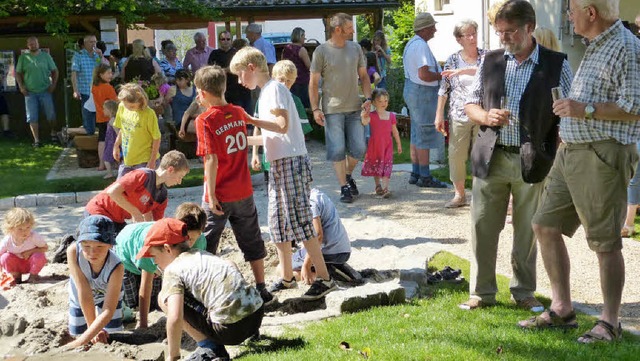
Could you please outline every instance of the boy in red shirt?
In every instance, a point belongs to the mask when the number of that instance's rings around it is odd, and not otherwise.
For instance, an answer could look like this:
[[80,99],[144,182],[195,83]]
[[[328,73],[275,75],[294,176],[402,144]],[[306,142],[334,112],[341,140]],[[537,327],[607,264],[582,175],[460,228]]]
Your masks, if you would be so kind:
[[182,179],[189,171],[188,161],[182,152],[173,150],[163,156],[158,169],[141,168],[130,172],[112,184],[89,201],[85,208],[86,213],[90,215],[103,215],[115,222],[117,234],[126,225],[125,220],[131,218],[134,222],[155,221],[163,218],[167,204],[167,188],[181,183]]
[[247,137],[246,114],[243,108],[227,103],[224,97],[226,85],[226,75],[223,69],[217,66],[205,66],[196,72],[194,82],[197,88],[197,98],[200,104],[209,108],[196,118],[197,147],[197,155],[203,157],[205,166],[203,204],[207,217],[207,222],[204,233],[207,240],[207,251],[216,254],[218,245],[227,220],[229,220],[237,242],[245,258],[250,263],[255,279],[257,288],[266,306],[275,300],[266,288],[264,278],[264,259],[266,250],[259,225],[257,211],[253,197],[253,191],[248,164],[248,145],[261,145],[261,137]]

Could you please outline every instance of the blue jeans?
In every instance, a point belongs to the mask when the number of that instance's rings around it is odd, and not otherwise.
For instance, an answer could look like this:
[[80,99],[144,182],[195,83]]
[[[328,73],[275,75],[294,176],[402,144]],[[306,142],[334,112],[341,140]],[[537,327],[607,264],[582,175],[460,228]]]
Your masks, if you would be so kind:
[[327,160],[334,162],[345,160],[347,151],[351,157],[360,160],[363,158],[366,151],[366,147],[364,131],[364,126],[362,125],[359,110],[352,112],[325,114],[325,135],[327,155]]
[[[640,204],[640,173],[637,167],[635,173],[633,177],[630,181],[628,187],[628,204],[636,205]],[[640,143],[637,143],[637,150],[640,154]]]
[[403,96],[411,118],[411,144],[420,149],[434,149],[440,146],[442,136],[436,131],[434,123],[438,97],[438,86],[425,86],[414,83],[406,78],[403,92]]
[[87,135],[92,135],[95,133],[96,121],[96,112],[91,112],[84,107],[84,105],[87,101],[89,99],[89,95],[81,94],[82,117],[83,123],[83,127],[85,128]]
[[25,103],[27,123],[39,123],[39,111],[41,105],[44,110],[46,118],[49,123],[55,122],[56,116],[52,94],[47,91],[38,93],[34,93],[30,92],[25,98]]

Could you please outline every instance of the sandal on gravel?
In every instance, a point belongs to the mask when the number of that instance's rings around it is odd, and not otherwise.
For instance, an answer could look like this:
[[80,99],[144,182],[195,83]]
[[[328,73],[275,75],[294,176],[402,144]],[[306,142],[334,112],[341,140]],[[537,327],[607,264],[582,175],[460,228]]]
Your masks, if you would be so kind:
[[378,184],[377,186],[376,184],[375,190],[375,194],[380,196],[384,194],[384,192],[382,186]]
[[632,237],[635,233],[635,228],[633,225],[631,226],[624,225],[621,231],[621,237],[626,238]]
[[[612,325],[606,321],[602,320],[597,320],[593,328],[589,331],[580,336],[577,341],[583,344],[587,344],[601,342],[614,342],[620,340],[622,337],[622,330],[620,322],[617,328]],[[598,325],[606,331],[605,335],[598,334],[593,331]]]
[[[569,329],[578,328],[575,311],[571,311],[567,316],[562,317],[553,311],[548,309],[540,315],[534,316],[527,320],[521,321],[517,324],[523,329],[530,329],[534,330],[549,329]],[[542,317],[546,312],[549,316],[549,320],[547,320]]]
[[382,194],[382,198],[387,199],[391,197],[392,195],[392,194],[386,187],[384,190],[383,188]]

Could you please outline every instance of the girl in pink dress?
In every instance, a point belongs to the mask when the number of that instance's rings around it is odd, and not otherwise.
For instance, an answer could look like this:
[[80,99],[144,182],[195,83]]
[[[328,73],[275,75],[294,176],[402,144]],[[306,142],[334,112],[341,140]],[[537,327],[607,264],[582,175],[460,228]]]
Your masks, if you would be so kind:
[[392,193],[388,190],[390,177],[393,165],[393,144],[392,135],[395,140],[397,147],[397,152],[402,154],[402,148],[396,122],[395,114],[386,110],[388,105],[389,95],[385,89],[380,88],[373,91],[373,104],[376,110],[369,113],[363,111],[361,115],[363,125],[370,124],[371,134],[361,173],[362,176],[373,176],[375,184],[375,191],[377,195],[388,199]]

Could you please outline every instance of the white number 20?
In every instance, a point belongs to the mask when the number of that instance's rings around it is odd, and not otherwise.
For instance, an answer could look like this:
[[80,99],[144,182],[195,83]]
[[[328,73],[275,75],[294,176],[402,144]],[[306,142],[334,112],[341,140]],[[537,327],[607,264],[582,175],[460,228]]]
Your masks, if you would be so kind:
[[227,151],[228,154],[236,153],[235,152],[244,150],[247,146],[247,140],[245,134],[241,132],[238,132],[235,137],[233,135],[229,135],[225,138],[225,142],[228,146]]

